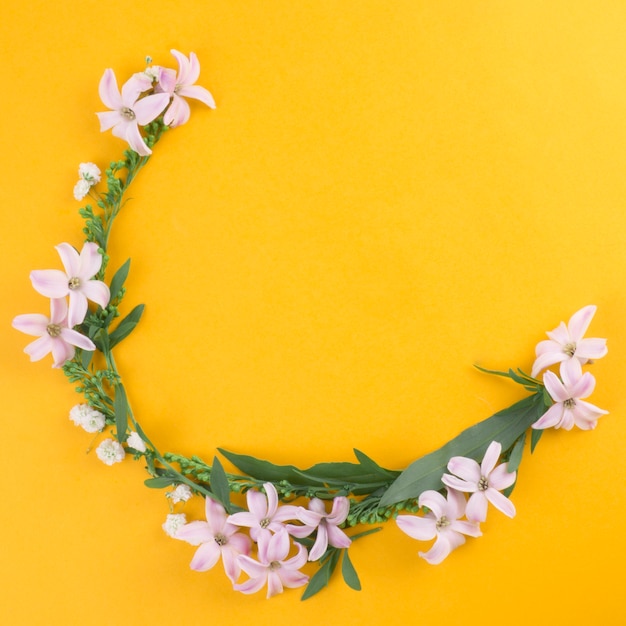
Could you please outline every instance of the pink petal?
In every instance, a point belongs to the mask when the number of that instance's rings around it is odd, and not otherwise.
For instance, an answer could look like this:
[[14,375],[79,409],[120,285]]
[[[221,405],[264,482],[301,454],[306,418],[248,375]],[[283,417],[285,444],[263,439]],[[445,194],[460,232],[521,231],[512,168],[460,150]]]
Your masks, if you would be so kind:
[[501,452],[501,444],[493,440],[488,447],[483,458],[481,465],[481,476],[487,477],[494,468],[500,456]]
[[86,316],[88,308],[87,298],[85,296],[82,291],[74,290],[70,290],[69,297],[68,326],[71,328],[83,322]]
[[246,555],[250,554],[251,545],[251,541],[249,537],[241,533],[237,533],[228,537],[228,541],[227,546],[233,551],[239,554]]
[[476,537],[483,536],[477,523],[468,521],[464,521],[454,520],[449,527],[449,531],[457,533],[461,533],[469,536]]
[[575,408],[572,411],[576,420],[580,419],[587,420],[594,420],[603,415],[608,414],[608,411],[601,409],[594,405],[583,400],[577,400]]
[[577,357],[587,359],[599,359],[606,355],[608,351],[606,344],[606,339],[594,338],[590,338],[586,339],[583,339],[577,342],[576,355]]
[[278,507],[276,512],[272,516],[272,520],[275,522],[283,522],[287,520],[298,520],[298,509],[302,508],[292,505],[284,505],[279,507]]
[[172,69],[166,68],[162,68],[160,73],[159,80],[159,88],[170,95],[173,95],[176,87],[176,71]]
[[308,576],[297,570],[281,568],[278,572],[284,586],[288,588],[296,588],[304,585],[308,582],[309,578]]
[[440,518],[444,515],[447,508],[447,502],[443,495],[436,491],[432,490],[429,490],[422,493],[419,497],[418,502],[421,507],[426,507],[433,513],[436,518]]
[[231,550],[227,545],[221,549],[223,566],[226,574],[233,584],[236,582],[240,575],[241,569],[238,559],[238,554],[235,550]]
[[205,500],[205,511],[208,527],[214,535],[223,532],[227,517],[224,507],[219,503],[208,497]]
[[239,555],[237,559],[241,568],[250,576],[253,578],[261,578],[265,583],[265,578],[267,575],[267,566],[246,555]]
[[[450,553],[452,549],[452,546],[447,535],[439,534],[432,548],[427,552],[420,552],[419,556],[425,559],[429,564],[436,565],[442,562]],[[465,541],[462,535],[457,535],[462,538],[463,543]]]
[[466,516],[469,521],[478,522],[484,522],[487,514],[487,500],[482,490],[471,495],[468,501],[466,509]]
[[86,298],[98,304],[103,308],[105,308],[109,302],[110,298],[110,291],[108,286],[104,282],[97,280],[88,280],[81,284],[80,291]]
[[218,545],[215,541],[210,541],[202,544],[196,551],[189,567],[196,571],[206,571],[214,567],[220,557],[221,553],[220,547]]
[[300,521],[308,527],[316,528],[319,524],[323,517],[320,513],[314,511],[303,509],[305,508],[300,507],[296,514],[299,521]]
[[50,298],[61,298],[65,296],[69,293],[68,278],[66,274],[59,270],[35,270],[30,273],[30,278],[34,289],[40,294]]
[[121,98],[123,105],[135,111],[135,106],[139,97],[142,93],[151,89],[152,87],[152,81],[145,73],[134,74],[134,75],[123,84],[121,91]]
[[64,267],[66,275],[69,277],[78,277],[80,273],[81,259],[77,251],[69,243],[61,243],[55,247],[61,258],[62,263]]
[[192,69],[190,60],[193,53],[190,56],[189,61],[184,54],[174,49],[173,48],[170,52],[177,60],[179,68],[177,82],[180,85],[193,84],[197,79],[199,75],[199,65],[196,58],[196,67]]
[[276,489],[272,483],[266,482],[268,483],[264,483],[264,487],[267,499],[267,512],[266,517],[273,518],[277,510],[278,506],[278,495]]
[[577,342],[581,339],[587,330],[590,323],[596,311],[597,307],[594,305],[589,305],[584,307],[575,313],[570,319],[568,325],[568,330],[572,341]]
[[314,544],[309,553],[308,559],[311,561],[316,561],[323,556],[327,549],[328,545],[328,536],[327,529],[325,524],[321,524],[317,530],[317,536]]
[[[479,465],[475,460],[460,456],[456,456],[451,458],[446,468],[453,474],[466,481],[477,484],[481,476],[481,469]],[[462,491],[467,491],[467,489],[462,489]]]
[[508,472],[506,468],[508,466],[504,463],[495,468],[489,475],[489,486],[490,486],[498,490],[506,489],[514,483],[516,479],[516,472]]
[[46,334],[37,339],[29,344],[24,348],[24,352],[29,355],[31,362],[39,361],[52,351],[53,345],[53,340],[47,333]]
[[328,543],[337,548],[347,548],[351,545],[352,541],[346,534],[345,532],[340,529],[335,525],[327,524]]
[[141,156],[147,156],[153,153],[151,150],[146,144],[138,128],[137,121],[117,125],[113,130],[113,134],[127,141],[130,147]]
[[268,573],[267,580],[268,588],[266,597],[270,598],[278,594],[283,592],[283,586],[282,581],[278,572],[276,571],[271,571]]
[[560,422],[563,415],[563,405],[559,403],[551,406],[542,416],[538,421],[532,424],[532,429],[544,429],[557,426]]
[[[243,511],[245,512],[238,512],[233,514],[228,517],[228,523],[238,526],[249,527],[257,526],[260,520],[254,513]],[[248,498],[248,506],[250,506],[250,501]],[[249,494],[252,492],[248,492]]]
[[285,527],[287,531],[290,535],[294,537],[301,538],[305,537],[311,534],[315,530],[316,526],[307,526],[309,525],[300,526],[289,524],[288,523]]
[[64,326],[66,325],[68,310],[68,306],[67,301],[63,298],[54,298],[50,300],[51,315],[50,320],[52,323]]
[[[93,242],[85,242],[79,256],[74,249],[70,247],[74,254],[73,259],[78,262],[76,268],[71,272],[67,271],[67,265],[66,269],[68,276],[76,276],[85,281],[89,280],[97,274],[102,265],[103,258],[99,251],[98,245]],[[66,246],[69,244],[63,244],[57,246],[57,250],[62,246]]]
[[108,108],[117,110],[124,106],[121,97],[117,84],[116,78],[113,70],[109,68],[104,73],[99,84],[99,94],[102,101]]
[[214,535],[206,522],[198,521],[194,521],[180,527],[176,534],[175,538],[185,541],[195,546],[205,543],[214,542]]
[[169,107],[165,113],[163,120],[166,125],[172,127],[179,126],[187,122],[190,116],[190,108],[187,102],[182,98],[175,94],[174,94]]
[[460,492],[475,492],[477,489],[477,484],[479,479],[474,482],[469,482],[457,477],[450,474],[444,474],[441,480],[445,486]]
[[177,92],[177,95],[198,100],[213,109],[217,108],[216,107],[215,101],[211,93],[206,88],[196,85],[191,86],[185,86],[180,88]]
[[463,493],[452,488],[447,489],[447,501],[448,505],[446,509],[446,514],[449,519],[457,519],[464,514],[466,505],[466,499]]
[[298,551],[296,555],[282,562],[283,566],[287,569],[298,569],[302,567],[307,561],[307,552],[304,546],[298,543],[296,546]]
[[112,128],[124,120],[118,111],[114,110],[115,111],[100,112],[96,113],[100,123],[100,131],[103,132],[108,130]]
[[60,338],[66,343],[88,351],[92,351],[96,350],[95,344],[86,336],[78,332],[68,328],[62,328]]
[[485,492],[486,497],[496,508],[509,517],[514,517],[516,512],[514,504],[505,496],[498,491],[490,487]]
[[54,361],[53,367],[58,368],[62,367],[68,360],[72,359],[75,353],[74,346],[67,343],[60,338],[52,339],[52,353]]
[[[268,572],[266,568],[263,568],[263,573],[246,581],[241,584],[235,584],[234,589],[245,594],[250,594],[255,593],[263,587],[267,579]],[[248,573],[242,559],[246,558],[248,557],[239,557],[239,561],[241,568]]]
[[564,322],[561,322],[557,328],[552,331],[546,333],[549,338],[557,343],[562,347],[568,343],[572,341],[569,331],[567,327]]
[[586,372],[577,380],[570,385],[570,397],[578,399],[587,397],[593,393],[596,382],[594,377],[590,372]]
[[548,371],[544,373],[543,378],[544,385],[550,396],[555,402],[563,402],[571,397],[561,381],[552,371]]
[[288,533],[285,531],[281,531],[272,536],[269,541],[267,552],[267,558],[268,562],[281,561],[287,557],[290,547],[290,541]]
[[154,94],[141,99],[135,104],[133,110],[136,116],[137,123],[144,126],[157,118],[164,110],[167,106],[170,100],[169,94],[163,93]]
[[[256,490],[251,490],[247,492],[247,502],[248,508],[258,522],[268,517],[268,504],[267,497],[262,493]],[[239,523],[232,520],[237,516],[242,514],[236,514],[229,520],[233,523],[237,524]]]
[[434,538],[437,534],[435,520],[431,518],[420,517],[413,515],[398,515],[396,519],[396,523],[401,530],[409,536],[418,540],[429,540]]
[[569,357],[559,348],[559,351],[547,352],[538,356],[533,365],[531,373],[532,378],[536,378],[539,373],[545,369],[557,363],[568,360]]
[[47,327],[50,321],[46,316],[39,314],[23,314],[15,317],[12,322],[12,327],[25,333],[34,336],[44,336],[47,332]]
[[331,513],[327,517],[327,523],[337,525],[343,523],[346,519],[349,513],[350,507],[350,503],[347,497],[340,496],[334,498]]

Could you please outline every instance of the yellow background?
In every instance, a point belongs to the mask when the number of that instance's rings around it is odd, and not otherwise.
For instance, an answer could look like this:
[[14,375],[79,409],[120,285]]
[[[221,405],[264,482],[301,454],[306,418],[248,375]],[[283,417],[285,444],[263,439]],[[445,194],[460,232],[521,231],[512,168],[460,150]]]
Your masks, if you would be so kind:
[[[624,325],[626,262],[626,5],[619,1],[416,2],[293,0],[184,2],[7,1],[0,21],[2,153],[0,176],[2,391],[0,623],[22,625],[57,624],[245,623],[262,624],[478,623],[623,624],[624,495]],[[516,385],[479,374],[471,365],[531,368],[535,343],[562,320],[589,302],[599,305],[589,336],[609,337],[609,356],[593,367],[598,386],[590,401],[610,411],[594,432],[547,432],[534,456],[525,458],[513,499],[519,512],[513,521],[493,511],[478,538],[434,568],[416,556],[423,547],[390,524],[350,550],[364,588],[358,595],[337,578],[327,590],[303,604],[294,590],[270,601],[233,592],[219,568],[202,575],[188,568],[194,548],[166,537],[160,526],[169,510],[163,492],[144,489],[141,463],[106,467],[85,450],[92,439],[66,418],[78,398],[49,360],[32,365],[21,351],[30,339],[9,327],[17,313],[46,312],[47,302],[30,288],[29,271],[60,266],[54,244],[83,242],[72,191],[79,161],[105,163],[121,154],[123,142],[97,130],[98,80],[108,66],[123,80],[151,54],[157,64],[172,65],[169,48],[196,52],[202,64],[201,83],[212,91],[218,104],[216,112],[194,103],[190,123],[168,134],[136,184],[114,234],[112,266],[133,257],[127,304],[147,303],[142,327],[120,348],[118,360],[139,420],[160,448],[212,458],[216,446],[304,466],[317,461],[350,460],[353,446],[397,469],[522,396]],[[198,503],[186,507],[190,518],[199,513]]]

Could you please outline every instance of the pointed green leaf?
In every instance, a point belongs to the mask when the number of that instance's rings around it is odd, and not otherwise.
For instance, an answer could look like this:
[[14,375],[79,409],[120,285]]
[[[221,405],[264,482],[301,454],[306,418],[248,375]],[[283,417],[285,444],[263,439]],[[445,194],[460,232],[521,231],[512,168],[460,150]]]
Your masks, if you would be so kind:
[[330,557],[311,578],[300,600],[305,600],[311,597],[328,585],[331,576],[334,571],[337,564],[340,550],[334,549]]
[[305,484],[298,472],[297,468],[291,465],[281,466],[246,455],[235,454],[219,448],[217,449],[220,453],[241,471],[250,476],[259,480],[274,482],[285,480],[295,484]]
[[367,455],[356,448],[353,450],[356,457],[362,467],[366,470],[373,474],[380,474],[381,478],[394,479],[402,472],[383,468]]
[[507,467],[507,471],[510,473],[517,471],[522,459],[523,451],[526,438],[526,431],[519,439],[518,439],[513,448],[509,457]]
[[114,331],[109,334],[109,349],[111,349],[129,335],[134,329],[138,323],[144,311],[144,305],[140,304],[133,309],[124,319],[122,319]]
[[87,371],[91,362],[93,355],[93,351],[83,350],[81,352],[81,364],[83,368],[83,369]]
[[130,264],[130,257],[117,271],[113,277],[110,284],[110,293],[112,298],[116,297],[123,286],[127,278],[129,272]]
[[211,490],[214,495],[229,513],[230,511],[230,491],[228,479],[221,463],[217,457],[214,457],[211,473],[211,480],[210,482]]
[[360,581],[356,571],[349,557],[348,549],[344,549],[343,552],[342,569],[342,573],[344,580],[349,587],[355,590],[360,591],[361,587]]
[[144,481],[145,486],[150,488],[159,489],[165,488],[176,483],[177,481],[175,477],[169,476],[159,476],[161,477],[149,478]]
[[467,429],[439,449],[413,462],[395,481],[380,500],[380,507],[388,506],[410,499],[415,499],[426,490],[438,490],[444,487],[441,478],[447,467],[448,461],[454,456],[464,456],[480,462],[489,444],[494,441],[500,442],[503,450],[509,449],[520,436],[538,419],[545,409],[541,392],[524,399]]
[[116,434],[117,440],[121,443],[126,440],[127,422],[128,410],[129,410],[127,398],[124,387],[120,382],[115,385],[114,410],[116,429]]
[[530,451],[531,449],[531,454],[534,452],[535,448],[539,441],[543,433],[543,429],[532,429],[531,432],[531,444]]

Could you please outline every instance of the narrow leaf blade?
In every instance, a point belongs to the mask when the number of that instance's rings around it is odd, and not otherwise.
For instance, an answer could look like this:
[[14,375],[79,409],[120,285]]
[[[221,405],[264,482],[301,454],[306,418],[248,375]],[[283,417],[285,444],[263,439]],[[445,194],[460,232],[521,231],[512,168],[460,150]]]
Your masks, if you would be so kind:
[[130,264],[130,257],[117,271],[114,275],[111,281],[110,285],[110,289],[111,297],[114,298],[118,295],[126,280],[129,272]]
[[228,479],[221,463],[217,457],[214,457],[211,473],[211,482],[210,480],[211,491],[228,512],[230,512],[230,491]]
[[116,429],[116,434],[117,440],[121,443],[125,441],[127,429],[127,419],[129,407],[125,389],[121,383],[117,383],[115,386],[114,410]]
[[115,330],[110,333],[109,338],[109,349],[111,349],[129,335],[137,325],[144,311],[144,305],[140,304],[135,307],[118,325]]
[[348,549],[343,550],[342,573],[344,580],[349,587],[357,591],[361,591],[361,584],[357,573],[349,557]]

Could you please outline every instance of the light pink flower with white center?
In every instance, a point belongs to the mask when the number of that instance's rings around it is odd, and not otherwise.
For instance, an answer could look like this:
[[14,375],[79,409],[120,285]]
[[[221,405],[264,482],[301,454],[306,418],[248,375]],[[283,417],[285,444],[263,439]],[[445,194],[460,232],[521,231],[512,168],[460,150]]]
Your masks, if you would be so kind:
[[287,559],[290,548],[290,540],[287,531],[283,529],[272,536],[270,533],[260,535],[258,542],[258,561],[248,556],[237,557],[241,567],[251,578],[240,584],[235,584],[233,588],[248,595],[257,592],[267,583],[267,599],[282,592],[284,587],[295,588],[305,585],[310,578],[298,570],[307,562],[307,551],[301,544],[297,544],[298,553],[294,557]]
[[106,69],[99,85],[100,98],[111,111],[96,113],[100,121],[101,131],[105,131],[112,128],[113,135],[127,141],[132,149],[142,156],[149,156],[152,152],[145,142],[139,130],[139,125],[145,126],[157,118],[166,107],[169,101],[169,96],[163,93],[153,94],[140,98],[141,93],[152,89],[152,81],[146,74],[135,74],[123,85],[120,93],[115,75],[112,69]]
[[88,299],[105,308],[110,300],[110,292],[108,287],[104,282],[97,280],[91,280],[98,272],[102,264],[102,257],[98,250],[98,244],[91,242],[86,242],[79,254],[69,243],[62,243],[55,247],[61,258],[65,271],[57,270],[38,270],[32,271],[30,276],[33,286],[38,293],[50,298],[62,298],[69,295],[69,307],[68,324],[70,328],[83,322],[88,308]]
[[434,490],[428,490],[421,494],[418,501],[420,506],[428,508],[429,512],[423,516],[407,515],[397,515],[396,522],[400,529],[412,538],[425,541],[437,539],[429,551],[417,553],[429,563],[435,565],[441,563],[450,553],[454,549],[465,543],[465,535],[475,537],[482,535],[477,523],[460,520],[464,513],[466,504],[464,495],[449,488],[446,497]]
[[171,50],[172,55],[177,59],[179,67],[178,74],[174,69],[160,68],[159,80],[156,90],[167,93],[173,99],[164,115],[164,124],[173,127],[186,123],[190,116],[190,107],[183,97],[197,99],[211,108],[215,109],[215,101],[209,91],[202,87],[194,84],[198,79],[200,71],[200,64],[195,54],[191,52],[188,59],[180,52],[176,50]]
[[250,538],[239,532],[239,528],[227,521],[228,517],[222,505],[206,497],[206,522],[195,521],[183,526],[177,531],[176,538],[187,542],[195,546],[199,546],[190,564],[191,569],[198,571],[206,571],[212,568],[221,557],[226,574],[233,584],[238,580],[241,570],[237,556],[250,554],[251,543]]
[[39,338],[27,345],[24,350],[30,357],[30,361],[38,361],[51,352],[54,360],[53,367],[59,368],[63,366],[65,362],[73,358],[76,347],[89,351],[93,351],[97,348],[89,338],[68,327],[67,320],[68,309],[65,299],[51,299],[51,313],[50,318],[40,314],[30,314],[18,315],[13,319],[12,326],[25,333]]
[[317,533],[315,542],[309,553],[309,561],[316,561],[326,552],[328,545],[338,548],[349,548],[351,540],[338,526],[344,522],[349,512],[350,507],[349,500],[345,497],[341,496],[334,498],[331,513],[326,512],[324,501],[318,498],[312,498],[308,505],[308,510],[300,507],[297,513],[298,519],[305,525],[299,526],[289,524],[286,528],[290,535],[301,538],[310,535],[317,529]]
[[229,523],[239,526],[249,527],[251,536],[254,541],[258,541],[261,535],[279,532],[284,529],[283,521],[297,519],[298,507],[292,505],[278,506],[278,495],[276,489],[272,483],[264,483],[265,494],[255,490],[249,490],[246,495],[249,511],[232,514],[228,519]]
[[543,429],[552,427],[570,430],[575,425],[584,430],[590,430],[596,427],[598,417],[609,413],[581,399],[590,396],[595,387],[595,379],[591,373],[587,372],[578,377],[572,377],[570,371],[564,370],[562,382],[553,372],[548,371],[544,373],[543,379],[545,387],[551,397],[555,402],[538,421],[531,426],[535,429]]
[[516,479],[516,472],[507,472],[506,462],[495,467],[501,453],[501,444],[493,441],[487,449],[480,465],[473,459],[458,456],[452,457],[448,463],[447,469],[455,475],[444,474],[441,481],[448,487],[463,492],[471,493],[466,508],[466,516],[470,521],[484,522],[486,518],[488,502],[492,503],[495,507],[509,517],[514,517],[516,511],[512,502],[499,491],[512,485]]
[[541,341],[536,347],[536,359],[533,365],[531,374],[534,378],[544,369],[557,363],[561,363],[560,370],[562,376],[564,370],[568,370],[571,377],[578,376],[582,373],[581,365],[585,364],[588,360],[601,358],[607,354],[606,339],[596,338],[583,338],[597,309],[596,305],[589,305],[574,313],[566,326],[563,321],[555,330],[546,333],[550,339]]

